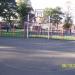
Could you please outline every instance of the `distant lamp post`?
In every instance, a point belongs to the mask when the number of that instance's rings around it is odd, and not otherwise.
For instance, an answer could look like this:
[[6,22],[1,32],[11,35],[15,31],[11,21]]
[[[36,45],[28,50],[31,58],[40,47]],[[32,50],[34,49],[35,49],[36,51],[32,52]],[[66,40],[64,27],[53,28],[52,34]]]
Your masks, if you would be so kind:
[[30,15],[35,13],[31,10],[32,11],[28,12],[27,19],[27,38],[29,38],[29,27]]
[[47,18],[49,18],[49,22],[48,31],[48,40],[50,36],[50,16]]

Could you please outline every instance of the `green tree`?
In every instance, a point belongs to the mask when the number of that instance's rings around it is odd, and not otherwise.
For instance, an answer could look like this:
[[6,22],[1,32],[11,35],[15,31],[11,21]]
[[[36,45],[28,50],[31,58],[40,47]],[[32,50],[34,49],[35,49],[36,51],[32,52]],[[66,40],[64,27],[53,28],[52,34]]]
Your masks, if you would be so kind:
[[48,16],[49,17],[50,15],[50,21],[52,24],[52,16],[53,12],[52,14],[53,9],[51,8],[45,8],[43,11],[44,17],[44,21],[42,22],[48,22],[49,20]]
[[60,7],[55,7],[57,8],[46,8],[44,11],[44,16],[48,17],[49,15],[51,19],[50,20],[52,24],[57,26],[57,30],[58,29],[58,25],[61,21],[63,18],[64,13],[62,12]]
[[28,20],[27,19],[27,17],[28,13],[32,10],[32,7],[28,6],[27,3],[28,2],[24,3],[20,3],[17,7],[17,12],[19,16],[22,27],[24,23],[24,21]]
[[0,17],[1,17],[5,7],[3,2],[1,0],[0,2]]
[[57,27],[58,30],[58,26],[63,18],[63,14],[64,16],[63,12],[62,12],[60,7],[57,7],[53,9],[52,14],[52,19],[53,25],[54,23]]
[[71,16],[68,14],[67,14],[65,18],[64,24],[63,27],[65,30],[69,30],[70,32],[71,35],[71,28],[73,24],[73,20]]
[[45,8],[43,11],[44,16],[52,16],[52,13],[53,9],[51,8]]
[[9,25],[11,29],[12,18],[13,19],[17,18],[16,11],[16,4],[13,4],[13,3],[6,0],[1,0],[0,3],[0,12],[1,10],[0,15]]

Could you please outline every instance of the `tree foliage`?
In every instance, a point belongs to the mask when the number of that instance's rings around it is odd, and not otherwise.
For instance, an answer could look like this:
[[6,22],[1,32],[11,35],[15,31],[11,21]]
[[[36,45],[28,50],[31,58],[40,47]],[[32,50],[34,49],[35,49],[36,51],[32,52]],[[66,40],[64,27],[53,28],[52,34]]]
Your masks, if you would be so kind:
[[57,8],[48,8],[44,9],[44,16],[48,18],[48,16],[50,16],[50,20],[53,25],[57,25],[56,24],[58,25],[61,21],[63,18],[64,13],[62,12],[60,7],[55,7]]
[[60,7],[57,7],[53,9],[52,14],[52,22],[55,24],[59,24],[63,18],[62,19],[63,13],[64,12],[62,12]]
[[73,21],[71,16],[67,15],[66,15],[63,27],[65,28],[63,29],[70,29],[73,24]]
[[28,7],[27,3],[20,3],[17,7],[17,12],[19,15],[20,20],[23,25],[24,21],[28,20],[27,19],[27,17],[28,13],[32,10],[32,7]]
[[12,4],[14,3],[12,2],[8,0],[9,1],[5,0],[1,0],[0,3],[0,17],[4,18],[4,20],[11,24],[11,19],[13,18],[17,18],[16,11],[16,4]]

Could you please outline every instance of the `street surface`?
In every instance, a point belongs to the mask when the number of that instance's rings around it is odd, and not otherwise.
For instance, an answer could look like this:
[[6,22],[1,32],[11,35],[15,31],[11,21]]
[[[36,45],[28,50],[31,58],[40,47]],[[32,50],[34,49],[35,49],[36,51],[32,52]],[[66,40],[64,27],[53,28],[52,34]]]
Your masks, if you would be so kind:
[[63,64],[75,64],[75,41],[71,41],[57,40],[52,40],[37,38],[39,39],[35,38],[24,39],[8,38],[0,38],[0,75],[75,75],[75,67],[72,66],[72,68],[70,67],[63,68],[62,65]]

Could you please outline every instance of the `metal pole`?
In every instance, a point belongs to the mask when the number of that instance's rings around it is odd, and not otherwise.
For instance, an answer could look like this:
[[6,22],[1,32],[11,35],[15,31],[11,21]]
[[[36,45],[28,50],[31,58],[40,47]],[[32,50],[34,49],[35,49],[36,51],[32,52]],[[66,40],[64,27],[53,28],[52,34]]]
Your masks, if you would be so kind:
[[1,35],[1,23],[0,25],[0,37]]
[[27,39],[29,36],[28,37],[29,33],[29,15],[28,13],[27,19],[28,23],[27,24]]
[[49,18],[49,22],[48,31],[48,40],[50,36],[50,16],[47,18]]

